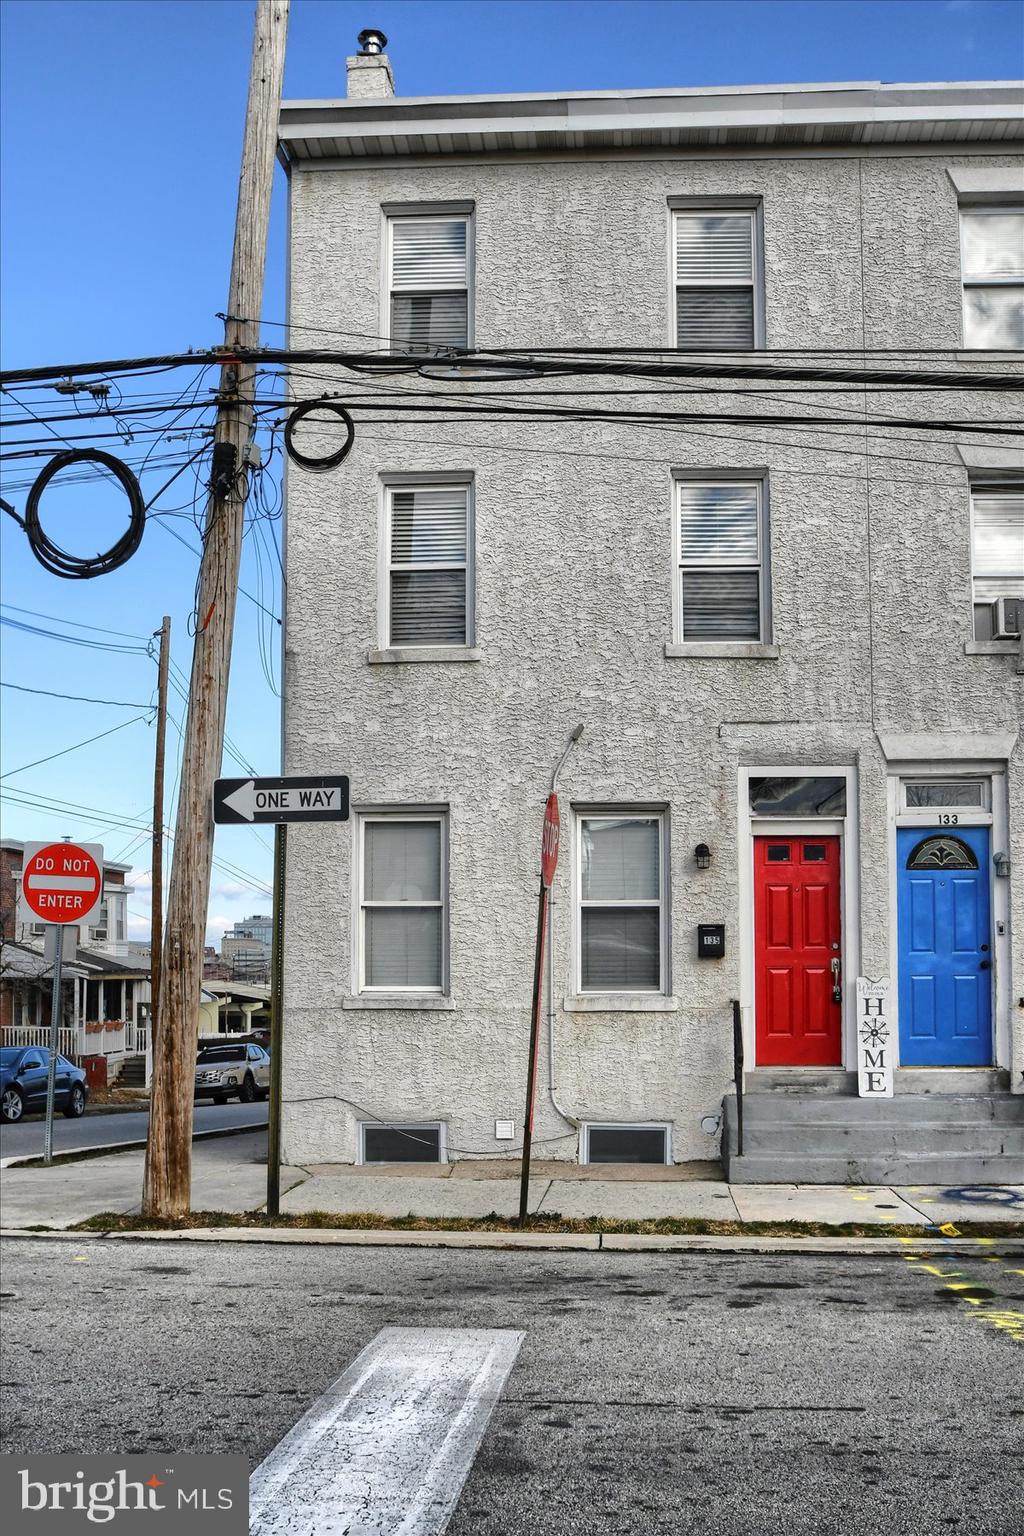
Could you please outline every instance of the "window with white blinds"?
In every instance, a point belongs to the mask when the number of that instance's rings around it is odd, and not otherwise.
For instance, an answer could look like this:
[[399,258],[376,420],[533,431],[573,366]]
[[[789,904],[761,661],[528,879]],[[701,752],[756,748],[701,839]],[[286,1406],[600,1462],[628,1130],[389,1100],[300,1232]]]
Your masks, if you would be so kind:
[[388,520],[387,646],[458,646],[471,644],[471,532],[470,487],[467,483],[445,486],[388,486]]
[[990,639],[995,633],[995,614],[993,606],[999,599],[1024,599],[1024,484],[1001,483],[988,486],[974,486],[971,491],[974,628],[976,639]]
[[660,992],[664,989],[663,936],[663,819],[662,815],[625,816],[610,813],[579,817],[579,987],[581,992]]
[[689,209],[673,215],[673,254],[677,348],[686,351],[717,351],[752,350],[757,344],[760,304],[757,288],[757,217],[754,209]]
[[684,641],[759,641],[766,638],[763,507],[764,491],[762,481],[703,481],[683,479],[677,481],[678,637]]
[[471,220],[469,216],[416,215],[388,218],[389,314],[390,341],[393,348],[417,352],[451,348],[464,349],[469,345],[469,298],[471,255]]
[[1024,207],[1000,206],[991,208],[963,207],[960,214],[964,325],[964,347],[974,349],[1024,349]]
[[445,955],[447,940],[445,817],[441,814],[413,816],[399,815],[366,815],[361,818],[360,929],[361,991],[443,991],[445,986]]

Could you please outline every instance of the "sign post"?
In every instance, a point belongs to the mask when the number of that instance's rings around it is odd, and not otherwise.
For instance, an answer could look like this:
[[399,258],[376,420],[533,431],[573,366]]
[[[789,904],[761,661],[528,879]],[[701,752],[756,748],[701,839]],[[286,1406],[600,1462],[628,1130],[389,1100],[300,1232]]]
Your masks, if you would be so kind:
[[25,921],[46,923],[53,931],[53,974],[44,1138],[44,1165],[52,1165],[56,1060],[60,1044],[61,996],[64,929],[86,923],[101,903],[103,895],[103,850],[101,845],[72,843],[66,839],[57,843],[30,842],[24,846],[19,917]]
[[526,1103],[524,1115],[519,1220],[520,1227],[526,1226],[528,1218],[529,1178],[536,1091],[536,1079],[542,1005],[544,957],[550,890],[556,873],[560,839],[560,820],[557,794],[552,790],[546,803],[542,835],[542,851],[530,1040]]
[[280,1215],[280,1186],[283,1024],[283,977],[288,823],[346,821],[349,817],[349,780],[347,776],[321,776],[226,779],[216,781],[214,788],[214,823],[224,825],[274,824],[275,829],[271,977],[270,1093],[268,1123],[267,1214],[274,1217]]

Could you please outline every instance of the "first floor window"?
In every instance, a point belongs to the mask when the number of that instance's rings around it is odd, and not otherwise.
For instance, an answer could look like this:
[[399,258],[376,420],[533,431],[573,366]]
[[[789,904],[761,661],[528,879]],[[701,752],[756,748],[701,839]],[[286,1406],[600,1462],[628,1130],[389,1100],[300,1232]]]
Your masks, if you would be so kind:
[[764,488],[760,480],[685,479],[677,480],[678,604],[680,639],[694,642],[757,641],[766,638]]
[[360,894],[361,990],[442,992],[445,984],[444,963],[446,940],[446,874],[445,819],[441,814],[409,816],[364,816],[361,821],[361,890]]
[[388,486],[388,541],[387,642],[388,646],[461,646],[471,643],[470,560],[470,486],[464,483],[445,486]]
[[660,992],[663,987],[663,818],[660,814],[628,815],[605,813],[579,817],[580,966],[579,983],[581,992]]
[[1024,626],[1024,484],[1002,483],[989,486],[974,486],[971,497],[974,630],[976,640],[1019,634]]

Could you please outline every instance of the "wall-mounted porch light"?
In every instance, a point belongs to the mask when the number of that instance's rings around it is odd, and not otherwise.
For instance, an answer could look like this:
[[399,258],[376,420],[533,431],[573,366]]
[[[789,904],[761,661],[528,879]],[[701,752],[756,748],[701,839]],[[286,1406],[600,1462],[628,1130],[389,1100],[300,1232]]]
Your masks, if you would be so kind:
[[711,851],[709,846],[705,843],[699,843],[694,850],[694,858],[697,869],[709,869],[711,862]]
[[1004,879],[1009,877],[1011,865],[1009,854],[1005,852],[1000,852],[993,855],[993,860],[996,876]]

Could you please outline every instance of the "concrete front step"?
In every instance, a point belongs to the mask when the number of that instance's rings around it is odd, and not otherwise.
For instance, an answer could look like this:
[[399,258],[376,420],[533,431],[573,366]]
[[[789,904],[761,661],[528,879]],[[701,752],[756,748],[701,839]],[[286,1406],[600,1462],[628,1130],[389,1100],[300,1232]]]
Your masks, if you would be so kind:
[[[905,1094],[889,1099],[873,1099],[812,1093],[796,1094],[748,1092],[744,1096],[745,1123],[750,1127],[776,1125],[786,1127],[803,1124],[874,1127],[886,1124],[895,1126],[930,1125],[1004,1125],[1024,1129],[1024,1095],[998,1094],[959,1095]],[[736,1103],[733,1096],[727,1103]]]
[[868,1100],[825,1092],[788,1093],[761,1092],[744,1095],[744,1155],[738,1157],[738,1132],[735,1094],[724,1102],[722,1155],[727,1177],[735,1183],[936,1183],[1024,1183],[1024,1097],[1005,1094],[947,1095],[902,1095],[888,1100]]
[[[1024,1184],[1024,1156],[977,1157],[937,1154],[930,1156],[895,1156],[883,1154],[864,1158],[833,1156],[774,1156],[770,1154],[746,1154],[728,1159],[727,1176],[731,1183],[752,1184],[922,1185],[949,1186]],[[979,1206],[980,1215],[992,1215],[987,1209]]]

